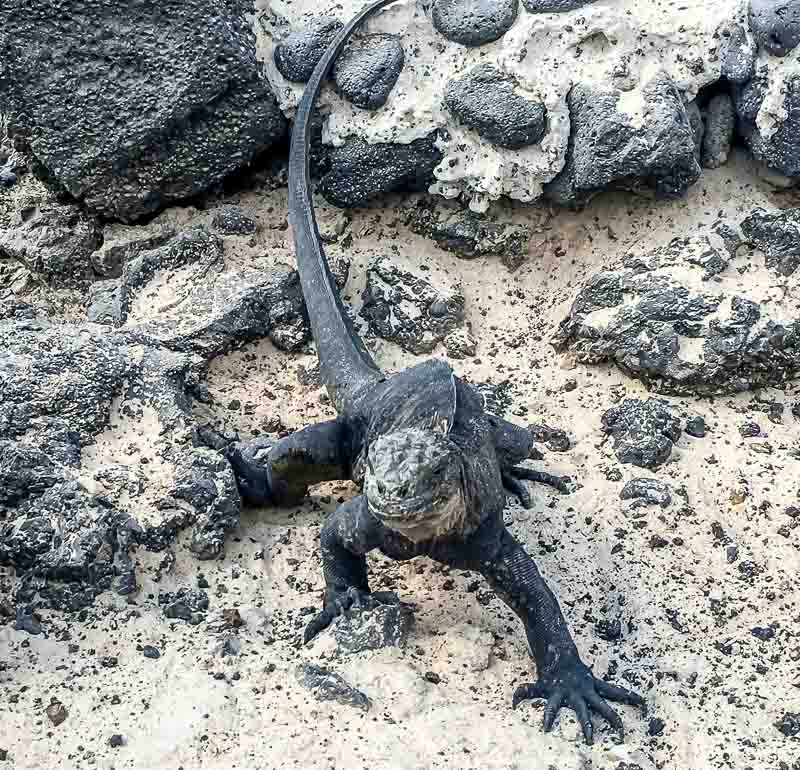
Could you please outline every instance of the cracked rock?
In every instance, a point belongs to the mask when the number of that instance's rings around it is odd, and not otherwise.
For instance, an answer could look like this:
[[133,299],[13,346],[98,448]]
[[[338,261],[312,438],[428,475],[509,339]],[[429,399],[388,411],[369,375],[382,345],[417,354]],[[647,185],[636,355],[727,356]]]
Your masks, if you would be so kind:
[[205,619],[205,614],[209,606],[209,599],[207,593],[201,590],[193,590],[182,588],[175,594],[165,593],[158,596],[159,604],[163,606],[163,613],[168,618],[185,620],[192,625],[197,625]]
[[[666,394],[727,394],[770,385],[778,387],[800,371],[800,325],[797,283],[752,264],[744,275],[730,269],[725,284],[716,285],[708,278],[726,269],[731,258],[724,245],[714,245],[711,234],[678,239],[641,257],[627,255],[622,271],[604,271],[591,277],[579,291],[568,316],[562,321],[552,344],[559,350],[571,350],[581,363],[615,362],[627,375],[641,379],[649,389]],[[782,238],[789,228],[786,222],[778,228]],[[745,233],[755,231],[755,225],[742,225]],[[780,237],[774,250],[779,254]]]
[[[4,114],[11,116],[8,133],[27,142],[33,154],[57,183],[96,213],[129,222],[155,211],[172,201],[188,198],[210,187],[285,135],[287,123],[259,69],[255,53],[255,38],[246,14],[251,10],[245,0],[150,0],[120,4],[101,2],[77,4],[72,0],[55,0],[44,5],[37,0],[18,0],[3,16],[4,35],[0,39],[0,61],[5,62]],[[87,34],[87,31],[124,30],[124,34]]]
[[516,91],[517,83],[515,78],[490,64],[481,64],[462,77],[449,83],[445,92],[445,103],[452,114],[492,144],[509,149],[517,149],[538,143],[545,134],[547,111],[543,103],[526,98]]
[[574,85],[569,94],[568,101],[572,126],[565,166],[558,176],[545,186],[545,196],[560,205],[575,206],[583,205],[597,193],[606,189],[624,189],[636,192],[651,190],[659,197],[673,197],[681,195],[700,177],[700,167],[695,157],[695,137],[681,95],[666,75],[661,73],[644,85],[636,95],[640,113],[635,120],[629,114],[618,111],[617,104],[623,93],[619,91],[599,91],[582,84]]
[[396,35],[386,34],[373,34],[351,42],[337,60],[334,66],[333,76],[337,89],[345,98],[358,107],[371,110],[379,109],[385,104],[402,70],[405,59],[404,49],[400,40]]
[[342,146],[333,148],[328,152],[329,170],[321,180],[320,191],[329,202],[340,207],[354,207],[365,203],[372,198],[389,192],[404,191],[410,192],[426,190],[433,177],[433,171],[441,159],[441,152],[435,145],[436,131],[429,135],[406,144],[370,144],[360,139],[348,139]]
[[274,61],[279,72],[288,80],[294,82],[307,82],[328,46],[344,24],[332,17],[321,16],[313,19],[306,26],[290,31],[274,49]]
[[438,32],[446,38],[466,46],[479,46],[499,39],[511,28],[518,14],[518,0],[434,0],[431,16],[434,25]]
[[624,464],[631,464],[644,468],[655,469],[669,459],[673,445],[680,437],[682,432],[680,421],[670,410],[666,402],[659,399],[651,398],[646,401],[635,399],[625,399],[620,406],[614,407],[605,412],[602,418],[602,431],[612,436],[614,443],[614,450],[618,460]]
[[381,257],[368,268],[361,314],[368,322],[372,331],[382,338],[396,342],[405,349],[417,354],[429,353],[450,334],[460,328],[464,322],[464,297],[460,284],[452,280],[442,269],[434,267],[423,270],[412,261],[401,257]]
[[325,668],[311,664],[297,665],[295,672],[296,679],[300,685],[310,690],[319,701],[334,700],[341,704],[355,707],[367,712],[372,704],[366,695],[346,682],[343,677]]

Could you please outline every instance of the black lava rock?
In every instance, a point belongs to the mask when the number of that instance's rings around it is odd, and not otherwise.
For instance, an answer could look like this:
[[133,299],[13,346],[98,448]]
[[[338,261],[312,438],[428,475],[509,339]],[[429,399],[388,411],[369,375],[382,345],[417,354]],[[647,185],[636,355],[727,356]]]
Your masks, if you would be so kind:
[[658,736],[662,735],[665,727],[665,723],[662,719],[658,718],[650,718],[648,726],[648,735],[653,736]]
[[762,641],[768,641],[775,638],[776,634],[775,629],[769,626],[767,627],[755,627],[751,630],[751,634],[758,639]]
[[273,55],[276,67],[283,77],[292,82],[307,82],[325,51],[343,25],[339,20],[329,17],[316,17],[309,22],[307,26],[292,31],[276,45]]
[[526,10],[532,13],[539,13],[566,12],[578,9],[595,2],[595,0],[522,0],[524,6]]
[[597,622],[595,629],[596,634],[603,640],[611,642],[620,639],[622,635],[622,626],[619,619],[610,620],[604,619]]
[[109,746],[113,748],[117,748],[121,747],[126,743],[125,739],[122,735],[118,734],[114,734],[109,738],[108,742]]
[[705,437],[707,428],[704,418],[701,416],[697,415],[690,418],[686,421],[685,432],[689,435],[697,438],[701,438]]
[[205,620],[205,613],[209,606],[209,599],[206,591],[181,589],[175,594],[159,594],[159,603],[164,607],[163,612],[166,617],[185,620],[194,626]]
[[287,125],[256,59],[254,34],[247,17],[249,4],[242,0],[143,0],[131,3],[19,0],[3,6],[0,59],[4,64],[3,113],[10,117],[9,134],[28,143],[35,158],[62,188],[103,216],[130,221],[151,213],[172,201],[196,195],[243,165],[285,135]]
[[329,170],[321,180],[320,191],[329,202],[339,207],[352,207],[360,205],[379,195],[396,191],[421,191],[426,189],[433,178],[433,171],[442,158],[441,151],[435,145],[436,132],[407,144],[370,144],[360,139],[347,140],[344,145],[331,149],[328,156]]
[[774,212],[767,212],[762,209],[756,209],[741,222],[741,229],[748,242],[765,253],[766,266],[785,276],[792,275],[800,265],[800,207]]
[[315,697],[319,700],[334,700],[342,704],[368,711],[372,705],[369,698],[362,692],[348,684],[341,676],[325,668],[310,664],[303,664],[296,667],[295,674],[298,683],[311,690]]
[[[662,393],[711,395],[737,392],[770,385],[777,387],[800,372],[800,318],[787,320],[782,310],[774,320],[767,315],[774,310],[750,293],[753,279],[746,275],[724,291],[691,288],[671,276],[671,269],[697,271],[701,282],[729,260],[727,247],[713,245],[707,236],[678,239],[643,256],[626,256],[623,271],[605,271],[592,276],[578,293],[569,315],[561,323],[552,344],[559,350],[570,350],[581,363],[615,362],[626,374],[641,379],[648,388]],[[730,303],[724,318],[713,317],[723,302]],[[752,270],[764,270],[755,263]]]
[[775,725],[782,734],[787,737],[795,737],[800,735],[800,713],[793,713],[787,712],[780,720],[775,723]]
[[333,77],[338,91],[357,107],[373,110],[380,108],[385,104],[402,70],[405,59],[404,49],[400,40],[397,36],[389,34],[375,34],[366,36],[349,44],[334,65]]
[[214,216],[211,223],[212,228],[223,234],[230,235],[249,235],[256,232],[256,222],[246,213],[236,206],[224,206],[217,211]]
[[636,478],[626,483],[620,493],[620,499],[625,500],[634,499],[643,504],[658,505],[662,507],[667,507],[671,503],[672,497],[669,485],[656,479],[648,478]]
[[733,141],[736,114],[733,100],[729,94],[723,93],[713,97],[706,108],[705,121],[705,131],[703,136],[701,162],[703,167],[711,169],[720,167],[726,163]]
[[500,39],[510,28],[516,19],[518,11],[518,0],[434,0],[432,11],[432,21],[438,32],[448,39],[466,46],[478,46]]
[[772,110],[778,117],[767,134],[762,135],[758,126],[758,115],[767,91],[768,84],[766,75],[758,74],[734,92],[738,118],[737,127],[754,157],[784,175],[791,178],[800,177],[800,143],[796,140],[800,132],[800,76],[794,76],[787,79],[782,89],[783,101],[779,108]]
[[748,422],[739,427],[739,431],[743,438],[751,438],[759,436],[761,434],[761,430],[760,426],[756,423],[752,422]]
[[582,84],[574,85],[568,95],[571,130],[564,169],[544,189],[545,196],[557,204],[572,207],[580,206],[604,189],[653,190],[658,197],[669,198],[680,196],[699,178],[701,170],[695,155],[695,135],[681,95],[670,79],[665,74],[659,74],[640,88],[643,107],[641,119],[635,122],[626,114],[619,111],[618,104],[622,92],[617,90],[599,91]]
[[160,658],[161,654],[158,648],[150,645],[143,645],[142,652],[145,657],[151,659],[156,659]]
[[635,399],[625,399],[620,406],[614,407],[605,412],[602,418],[602,430],[613,437],[615,454],[621,463],[628,463],[641,467],[653,469],[664,463],[670,456],[674,442],[678,440],[682,432],[680,422],[664,400],[651,398],[646,401]]
[[732,83],[739,84],[745,83],[753,77],[755,70],[755,61],[757,54],[756,46],[751,43],[743,26],[736,24],[723,34],[720,57],[721,67],[721,75]]
[[394,646],[403,648],[414,621],[410,606],[400,603],[396,595],[387,592],[372,594],[374,604],[362,609],[350,609],[335,622],[334,633],[339,648],[347,652],[354,653]]
[[543,103],[529,100],[515,92],[516,80],[510,75],[489,64],[483,64],[475,68],[462,78],[449,83],[445,93],[445,102],[448,108],[461,122],[474,129],[481,136],[492,144],[509,149],[517,149],[539,142],[545,134],[547,112]]
[[759,45],[773,55],[780,57],[785,56],[800,43],[800,0],[750,0],[749,20],[751,29]]

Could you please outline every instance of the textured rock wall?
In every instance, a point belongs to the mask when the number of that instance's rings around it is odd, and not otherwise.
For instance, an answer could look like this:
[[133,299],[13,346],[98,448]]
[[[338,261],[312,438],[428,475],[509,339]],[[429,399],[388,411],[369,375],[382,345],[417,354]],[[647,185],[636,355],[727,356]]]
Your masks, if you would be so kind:
[[[796,174],[785,109],[791,114],[794,90],[783,92],[797,70],[796,40],[782,28],[786,19],[764,12],[749,14],[747,3],[736,0],[689,0],[685,3],[627,0],[548,2],[437,0],[429,2],[397,2],[367,24],[364,35],[393,35],[405,53],[391,61],[398,73],[380,80],[386,87],[396,78],[384,107],[362,110],[361,101],[335,83],[320,99],[328,115],[322,137],[357,166],[352,156],[378,152],[362,144],[385,145],[386,166],[393,167],[400,147],[434,136],[438,157],[431,148],[431,190],[449,198],[464,195],[475,210],[484,209],[488,201],[504,195],[529,202],[544,194],[561,204],[580,204],[597,191],[611,187],[652,190],[661,195],[680,195],[700,176],[702,118],[710,116],[713,141],[706,154],[709,165],[726,156],[732,130],[730,101],[707,112],[691,102],[703,88],[723,79],[725,93],[734,87],[746,135],[756,155],[784,173]],[[255,19],[259,55],[284,113],[291,115],[303,90],[303,81],[332,33],[363,4],[357,0],[341,2],[258,0]],[[339,194],[329,198],[339,205],[361,203],[364,196]],[[374,80],[387,64],[388,52],[375,66]],[[786,42],[777,48],[770,41],[775,34]],[[335,155],[329,177],[339,174]],[[387,173],[386,189],[398,183]]]

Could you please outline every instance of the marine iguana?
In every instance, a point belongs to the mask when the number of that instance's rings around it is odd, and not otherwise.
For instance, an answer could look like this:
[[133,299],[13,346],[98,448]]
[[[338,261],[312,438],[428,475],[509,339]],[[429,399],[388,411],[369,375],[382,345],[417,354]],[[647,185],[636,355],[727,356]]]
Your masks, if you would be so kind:
[[522,621],[537,667],[538,681],[517,687],[512,699],[514,708],[524,699],[545,698],[544,729],[549,732],[562,704],[574,708],[588,744],[592,742],[591,710],[605,717],[621,734],[622,720],[604,699],[643,707],[645,701],[637,694],[595,678],[578,653],[557,602],[530,556],[504,526],[505,486],[530,508],[530,495],[521,480],[541,481],[563,489],[564,479],[516,465],[531,456],[533,441],[529,431],[485,412],[480,395],[441,360],[428,360],[396,374],[383,374],[367,351],[344,309],[321,244],[312,203],[309,166],[310,119],[323,82],[347,40],[366,18],[395,0],[378,0],[367,7],[340,30],[315,68],[298,106],[291,142],[289,165],[289,214],[294,236],[298,269],[320,363],[321,378],[337,410],[338,418],[305,428],[273,444],[263,439],[220,446],[233,464],[246,503],[292,505],[302,500],[311,484],[352,478],[363,492],[340,505],[322,527],[321,546],[326,586],[323,610],[306,626],[306,643],[350,607],[391,600],[384,594],[370,594],[365,555],[374,548],[399,561],[425,555],[452,567],[479,571]]

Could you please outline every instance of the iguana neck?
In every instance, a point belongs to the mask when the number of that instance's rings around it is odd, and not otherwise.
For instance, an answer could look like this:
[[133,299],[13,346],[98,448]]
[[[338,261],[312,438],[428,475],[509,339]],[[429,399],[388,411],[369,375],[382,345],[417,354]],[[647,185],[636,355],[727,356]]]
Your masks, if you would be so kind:
[[289,218],[293,230],[298,270],[320,362],[321,378],[336,408],[340,410],[346,398],[362,386],[380,377],[380,371],[357,334],[345,311],[323,250],[314,212],[310,185],[309,152],[311,125],[315,101],[334,62],[350,37],[365,19],[376,11],[396,0],[379,0],[364,9],[342,28],[317,65],[306,87],[298,107],[292,132],[289,162]]

